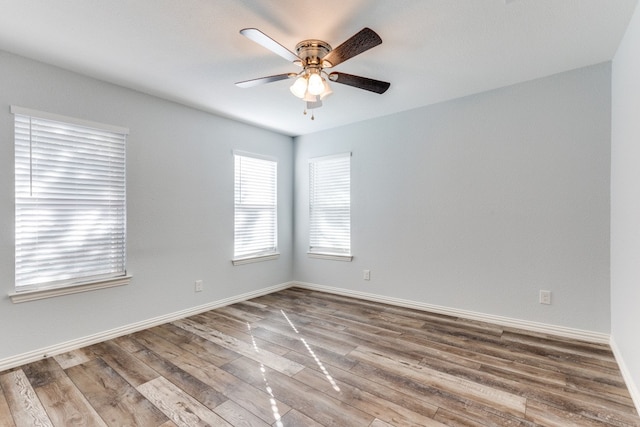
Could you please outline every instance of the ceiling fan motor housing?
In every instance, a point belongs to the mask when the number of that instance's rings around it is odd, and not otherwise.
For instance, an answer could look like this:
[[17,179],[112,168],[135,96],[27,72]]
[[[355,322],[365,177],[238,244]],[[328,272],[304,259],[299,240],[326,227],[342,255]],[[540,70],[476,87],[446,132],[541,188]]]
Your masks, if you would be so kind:
[[332,49],[330,45],[324,41],[312,39],[302,41],[296,45],[296,52],[299,58],[301,59],[303,68],[311,67],[316,68],[330,67],[331,64],[322,64],[322,58],[326,56]]

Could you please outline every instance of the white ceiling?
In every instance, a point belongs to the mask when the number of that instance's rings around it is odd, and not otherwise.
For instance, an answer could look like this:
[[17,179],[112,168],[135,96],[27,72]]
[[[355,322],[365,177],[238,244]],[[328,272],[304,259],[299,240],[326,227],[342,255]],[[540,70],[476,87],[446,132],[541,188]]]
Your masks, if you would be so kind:
[[[606,61],[612,59],[638,0],[317,0],[47,0],[0,0],[0,49],[228,117],[291,135],[300,135],[398,112]],[[391,82],[390,90],[381,95],[334,83],[333,93],[316,112],[314,121],[303,115],[304,103],[289,92],[289,79],[243,90],[233,82],[299,70],[299,68],[239,34],[240,28],[256,27],[292,51],[299,41],[312,38],[323,40],[336,47],[365,26],[379,33],[384,43],[337,66],[334,70]]]

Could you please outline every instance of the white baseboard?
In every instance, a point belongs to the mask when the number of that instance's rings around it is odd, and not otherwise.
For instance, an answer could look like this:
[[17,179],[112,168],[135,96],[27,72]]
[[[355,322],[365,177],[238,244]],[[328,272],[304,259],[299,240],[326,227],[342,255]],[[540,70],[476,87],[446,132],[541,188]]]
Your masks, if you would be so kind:
[[62,343],[46,347],[0,360],[0,371],[1,371],[37,361],[45,358],[118,337],[194,315],[200,313],[265,295],[291,287],[294,283],[288,282],[285,283],[231,297],[172,313],[145,320]]
[[99,333],[21,354],[0,360],[0,372],[9,369],[59,354],[173,321],[218,308],[272,293],[292,287],[296,287],[393,305],[491,323],[537,332],[569,338],[579,339],[590,342],[609,344],[614,354],[628,389],[638,412],[640,412],[640,392],[632,377],[612,336],[606,334],[504,317],[440,306],[363,292],[303,282],[289,282],[273,286],[212,302],[180,311],[156,317]]
[[324,292],[403,307],[480,321],[568,338],[572,338],[597,343],[610,344],[637,410],[640,412],[640,391],[634,382],[617,346],[612,336],[606,334],[504,317],[446,307],[363,292],[303,282],[288,282],[273,286],[212,302],[180,311],[160,316],[66,342],[46,347],[0,360],[0,371],[16,367],[62,353],[149,328],[211,310],[293,287]]
[[612,335],[610,341],[610,346],[613,352],[626,385],[628,389],[635,406],[638,413],[640,413],[640,390],[634,381],[629,370],[615,341]]
[[190,316],[292,287],[296,287],[330,293],[420,310],[491,323],[537,332],[598,343],[610,344],[611,340],[608,334],[594,332],[498,316],[440,306],[385,296],[309,283],[301,282],[289,282],[212,302],[180,311],[160,316],[80,338],[28,352],[0,360],[0,371],[1,371],[69,351],[166,323]]
[[608,334],[565,327],[554,325],[511,318],[452,308],[408,300],[340,288],[295,281],[292,286],[361,299],[441,314],[473,320],[486,322],[535,332],[544,333],[561,337],[577,339],[594,343],[610,344],[610,335]]

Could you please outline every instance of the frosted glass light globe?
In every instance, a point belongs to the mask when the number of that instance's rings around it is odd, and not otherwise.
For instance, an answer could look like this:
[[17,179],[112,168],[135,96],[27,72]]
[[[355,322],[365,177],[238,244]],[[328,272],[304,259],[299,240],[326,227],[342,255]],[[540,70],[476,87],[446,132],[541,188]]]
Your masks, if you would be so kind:
[[300,98],[304,98],[305,94],[307,90],[307,81],[304,77],[300,76],[302,77],[298,77],[290,88],[290,90],[296,97]]
[[318,74],[314,73],[312,74],[311,74],[309,78],[308,89],[309,93],[313,95],[319,95],[325,90],[324,85],[322,77]]

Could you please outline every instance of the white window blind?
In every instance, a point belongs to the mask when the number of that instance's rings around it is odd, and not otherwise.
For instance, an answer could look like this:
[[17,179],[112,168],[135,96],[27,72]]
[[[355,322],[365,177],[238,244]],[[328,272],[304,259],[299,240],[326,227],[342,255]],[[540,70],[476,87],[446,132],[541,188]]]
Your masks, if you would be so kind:
[[310,183],[310,253],[326,254],[349,255],[351,251],[350,242],[350,165],[351,153],[312,159],[309,163]]
[[127,130],[106,125],[93,124],[12,106],[15,119],[15,265],[16,291],[60,287],[125,275],[126,206],[125,201],[125,143]]
[[277,253],[277,161],[250,154],[244,154],[234,153],[235,171],[234,259],[238,259],[264,256]]

